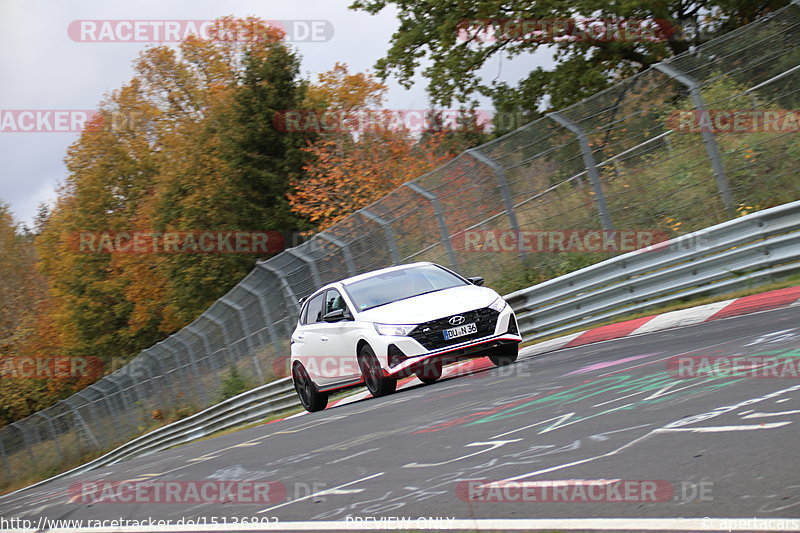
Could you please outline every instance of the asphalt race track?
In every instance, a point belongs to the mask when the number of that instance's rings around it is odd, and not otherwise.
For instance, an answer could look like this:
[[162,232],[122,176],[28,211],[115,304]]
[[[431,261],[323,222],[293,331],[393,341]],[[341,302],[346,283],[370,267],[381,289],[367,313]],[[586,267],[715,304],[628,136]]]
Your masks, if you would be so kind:
[[[319,529],[331,529],[330,521],[346,521],[352,528],[385,518],[438,518],[446,528],[447,519],[590,519],[574,527],[566,522],[552,522],[564,529],[623,529],[619,524],[602,518],[625,518],[631,528],[681,529],[679,518],[800,519],[800,379],[793,377],[677,376],[668,361],[677,356],[716,357],[767,355],[787,359],[800,357],[800,306],[563,350],[519,361],[511,367],[486,369],[429,385],[410,386],[388,397],[358,401],[176,448],[53,482],[0,499],[0,517],[31,520],[35,528],[48,526],[40,519],[178,520],[223,524],[213,530],[243,530],[231,522],[261,520],[270,527],[294,527],[287,522],[325,521]],[[156,502],[88,501],[68,489],[76,482],[191,483],[209,481],[275,481],[274,502],[208,501],[181,503]],[[603,487],[621,483],[658,490],[618,501],[612,492],[598,491],[589,497],[574,487]],[[478,521],[471,528],[503,529],[510,523]],[[547,487],[563,487],[561,494],[540,502]],[[774,528],[800,530],[798,519]],[[724,529],[709,519],[707,529]],[[525,530],[547,524],[530,521]],[[203,529],[184,524],[178,531]]]

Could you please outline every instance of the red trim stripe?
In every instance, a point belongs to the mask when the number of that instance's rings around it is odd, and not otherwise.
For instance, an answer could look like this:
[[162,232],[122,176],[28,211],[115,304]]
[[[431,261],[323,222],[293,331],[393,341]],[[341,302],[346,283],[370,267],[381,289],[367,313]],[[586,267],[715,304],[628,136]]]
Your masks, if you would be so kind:
[[788,305],[800,299],[800,286],[796,286],[738,298],[725,307],[707,319],[706,322],[719,319],[751,313],[759,311],[773,309]]
[[637,329],[657,316],[657,315],[650,316],[623,322],[599,327],[586,331],[565,345],[565,348],[583,345],[627,336]]

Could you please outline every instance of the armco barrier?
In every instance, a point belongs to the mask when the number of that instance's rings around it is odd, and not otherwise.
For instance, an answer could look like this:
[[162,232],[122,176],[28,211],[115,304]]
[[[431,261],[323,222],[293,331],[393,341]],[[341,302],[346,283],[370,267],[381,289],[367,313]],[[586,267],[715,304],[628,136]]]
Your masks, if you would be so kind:
[[673,240],[662,246],[634,251],[510,294],[505,297],[516,313],[524,340],[532,340],[595,324],[619,316],[698,295],[725,292],[750,286],[764,279],[800,269],[800,200],[732,220]]
[[226,429],[261,420],[271,415],[300,405],[290,378],[283,378],[246,392],[224,401],[201,412],[154,430],[119,447],[100,457],[75,468],[1,497],[5,497],[59,478],[77,474],[103,466],[112,465],[129,458],[140,455],[146,455],[201,438]]

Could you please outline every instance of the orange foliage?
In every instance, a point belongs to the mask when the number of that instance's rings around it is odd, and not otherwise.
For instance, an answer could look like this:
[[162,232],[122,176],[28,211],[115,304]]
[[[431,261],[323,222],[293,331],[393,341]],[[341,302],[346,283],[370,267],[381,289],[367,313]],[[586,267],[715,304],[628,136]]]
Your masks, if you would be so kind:
[[290,203],[294,211],[317,224],[317,230],[323,230],[357,210],[370,204],[397,187],[440,166],[453,157],[443,149],[444,133],[429,134],[424,143],[419,143],[405,130],[384,129],[363,134],[357,140],[344,145],[335,139],[321,139],[306,149],[315,157],[305,166],[306,178],[293,181],[294,192],[289,195]]

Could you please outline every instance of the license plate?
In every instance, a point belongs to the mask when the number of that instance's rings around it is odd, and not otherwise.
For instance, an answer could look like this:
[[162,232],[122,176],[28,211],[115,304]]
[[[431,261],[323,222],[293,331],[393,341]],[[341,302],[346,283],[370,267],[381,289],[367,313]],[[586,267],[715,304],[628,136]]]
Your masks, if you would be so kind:
[[443,331],[444,340],[448,340],[459,337],[475,333],[477,333],[477,327],[476,323],[470,323],[464,325],[444,330]]

